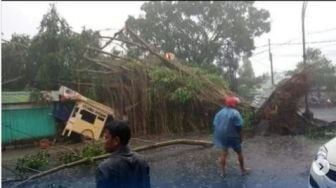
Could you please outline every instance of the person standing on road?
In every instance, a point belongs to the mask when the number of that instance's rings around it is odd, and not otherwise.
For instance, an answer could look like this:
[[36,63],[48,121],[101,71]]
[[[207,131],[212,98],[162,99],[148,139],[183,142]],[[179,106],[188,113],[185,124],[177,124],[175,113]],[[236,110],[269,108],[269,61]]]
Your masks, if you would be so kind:
[[107,153],[112,152],[111,156],[105,160],[101,163],[99,165],[96,171],[96,187],[99,188],[150,188],[150,178],[149,174],[150,170],[148,165],[141,155],[131,151],[128,145],[129,140],[131,136],[131,132],[129,127],[126,122],[122,121],[112,121],[107,123],[104,129],[104,138],[105,144],[104,146]]
[[214,140],[213,140],[215,148],[221,149],[221,154],[218,160],[220,165],[221,171],[221,175],[224,176],[226,175],[226,168],[225,170],[227,155],[228,157],[228,149],[231,148],[237,153],[239,163],[242,175],[246,175],[249,174],[250,169],[246,168],[244,164],[244,159],[242,151],[241,144],[243,140],[242,132],[243,120],[239,111],[235,109],[240,101],[237,97],[230,96],[225,99],[225,107],[220,110],[215,116],[213,121],[214,133]]

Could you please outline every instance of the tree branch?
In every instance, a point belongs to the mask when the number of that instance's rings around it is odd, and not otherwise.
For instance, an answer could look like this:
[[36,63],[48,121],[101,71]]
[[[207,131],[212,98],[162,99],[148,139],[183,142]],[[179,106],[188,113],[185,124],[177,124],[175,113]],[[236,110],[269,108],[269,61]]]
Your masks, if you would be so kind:
[[110,71],[99,71],[87,69],[78,69],[73,71],[80,72],[88,72],[92,73],[105,74],[110,74],[114,72]]
[[[123,39],[119,38],[115,38],[113,39],[127,44],[136,46],[144,50],[146,50],[148,49],[140,44],[133,42]],[[103,38],[111,39],[114,37],[102,36],[100,37]]]
[[[31,180],[50,174],[63,169],[79,165],[85,163],[98,160],[104,159],[110,156],[111,154],[112,153],[107,153],[102,155],[90,158],[86,158],[70,163],[62,165],[59,166],[37,174],[31,176],[14,186],[17,187],[23,185]],[[200,145],[204,147],[210,147],[213,145],[212,142],[207,141],[203,140],[198,140],[180,139],[176,139],[178,140],[174,140],[159,142],[160,143],[150,144],[148,145],[135,148],[134,151],[138,152],[161,147],[178,144],[193,145]]]
[[108,55],[112,57],[128,61],[132,61],[132,59],[126,58],[116,55],[112,54],[113,53],[106,52],[97,48],[92,47],[90,46],[85,47],[90,50],[91,50],[101,53]]
[[2,81],[2,85],[5,85],[16,81],[21,79],[22,77],[23,76],[19,76],[15,78],[14,79]]
[[126,27],[125,29],[134,37],[142,44],[146,47],[148,51],[149,51],[154,55],[158,57],[158,58],[162,60],[163,63],[167,66],[171,68],[175,69],[179,70],[178,69],[174,63],[166,59],[161,55],[153,50],[147,43],[133,32],[133,31]]
[[122,28],[122,29],[115,33],[113,37],[112,38],[111,36],[109,41],[104,44],[106,45],[104,45],[100,48],[101,50],[108,46],[110,43],[111,45],[111,43],[117,36],[118,35],[124,31],[124,28]]

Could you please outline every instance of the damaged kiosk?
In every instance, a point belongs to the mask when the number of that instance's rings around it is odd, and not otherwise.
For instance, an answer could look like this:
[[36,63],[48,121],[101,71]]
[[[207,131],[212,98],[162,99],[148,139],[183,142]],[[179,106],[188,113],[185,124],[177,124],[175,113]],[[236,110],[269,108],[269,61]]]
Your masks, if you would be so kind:
[[62,133],[63,137],[65,135],[70,136],[72,132],[75,132],[82,135],[87,139],[99,140],[104,126],[107,121],[113,120],[114,116],[114,110],[111,108],[88,98],[75,91],[64,86],[61,86],[59,90],[60,100],[63,101],[74,101],[75,105],[73,108],[71,113],[67,121],[64,129]]

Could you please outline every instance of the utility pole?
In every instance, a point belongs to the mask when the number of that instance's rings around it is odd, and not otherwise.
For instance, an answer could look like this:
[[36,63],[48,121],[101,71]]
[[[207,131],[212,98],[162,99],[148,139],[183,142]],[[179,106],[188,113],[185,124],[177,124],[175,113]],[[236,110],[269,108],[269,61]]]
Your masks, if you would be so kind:
[[274,86],[274,80],[273,69],[273,65],[272,56],[270,44],[270,39],[268,39],[269,49],[269,56],[270,62],[271,72],[271,76],[272,86]]
[[[305,68],[306,66],[306,57],[305,40],[305,14],[307,5],[307,1],[304,1],[302,7],[302,35],[303,51],[303,62]],[[305,95],[305,112],[303,114],[306,118],[311,119],[313,118],[313,113],[309,111],[308,94],[307,92]]]

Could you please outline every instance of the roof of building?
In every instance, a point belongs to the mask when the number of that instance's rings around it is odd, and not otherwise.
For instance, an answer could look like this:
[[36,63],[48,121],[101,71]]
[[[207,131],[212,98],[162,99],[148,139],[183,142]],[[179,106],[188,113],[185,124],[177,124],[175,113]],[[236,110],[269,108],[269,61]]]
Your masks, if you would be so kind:
[[[3,91],[1,94],[1,103],[4,104],[17,104],[28,103],[32,103],[34,102],[31,97],[30,98],[31,92],[29,91]],[[41,93],[43,94],[48,93],[51,97],[52,101],[58,101],[58,91],[42,91]]]

